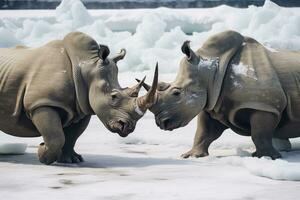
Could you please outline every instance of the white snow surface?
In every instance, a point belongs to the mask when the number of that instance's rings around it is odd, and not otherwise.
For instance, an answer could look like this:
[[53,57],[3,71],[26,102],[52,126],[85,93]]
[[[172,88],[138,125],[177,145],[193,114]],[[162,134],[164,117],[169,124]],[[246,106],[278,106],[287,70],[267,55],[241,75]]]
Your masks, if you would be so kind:
[[27,146],[27,144],[25,143],[0,143],[0,153],[1,155],[6,154],[14,155],[23,154],[25,153]]
[[[300,139],[292,139],[293,152],[281,152],[284,158],[274,161],[264,157],[260,159],[251,157],[254,147],[250,137],[240,136],[228,130],[210,146],[210,156],[203,158],[180,159],[180,155],[191,148],[196,125],[195,119],[185,127],[169,132],[160,130],[155,124],[153,114],[148,111],[138,123],[135,131],[126,138],[122,138],[117,135],[108,131],[97,118],[93,117],[87,129],[79,139],[76,145],[76,151],[84,156],[85,162],[81,164],[55,164],[48,166],[39,163],[36,155],[38,144],[42,142],[42,138],[21,138],[0,134],[0,143],[27,143],[28,147],[25,155],[0,155],[0,199],[11,199],[26,200],[32,198],[55,199],[62,199],[71,198],[75,200],[90,199],[107,199],[111,200],[120,199],[138,200],[145,199],[197,200],[202,199],[208,200],[213,199],[251,199],[256,200],[275,199],[298,199],[300,194]],[[150,81],[152,72],[124,72],[120,74],[121,86],[128,86],[134,84],[132,77],[142,77],[146,74]],[[174,78],[174,73],[159,75],[162,80],[169,81]]]
[[[265,158],[259,159],[250,157],[254,147],[250,137],[239,136],[228,129],[210,148],[210,156],[203,158],[180,159],[180,155],[191,148],[196,126],[195,119],[185,127],[169,132],[162,131],[155,124],[153,115],[148,111],[138,123],[135,132],[126,138],[121,138],[117,135],[109,132],[96,117],[92,118],[90,125],[77,142],[76,151],[84,156],[85,162],[81,164],[66,165],[58,164],[47,166],[39,163],[36,155],[38,144],[42,142],[42,138],[19,138],[0,133],[0,144],[24,143],[28,145],[25,155],[0,155],[0,199],[64,199],[69,198],[73,200],[92,199],[110,200],[121,199],[137,200],[144,199],[198,200],[203,199],[207,200],[222,199],[234,200],[241,199],[261,200],[270,199],[299,199],[300,193],[300,139],[291,139],[293,152],[282,152],[283,158],[275,161]],[[121,86],[129,86],[135,84],[134,77],[141,78],[146,74],[148,83],[151,79],[156,61],[159,61],[160,71],[160,80],[169,81],[174,80],[182,54],[180,48],[183,41],[190,40],[193,49],[197,49],[211,35],[223,30],[232,29],[253,37],[272,49],[283,49],[300,50],[300,8],[282,8],[267,0],[264,7],[252,6],[246,9],[238,9],[225,6],[208,9],[169,9],[165,8],[128,10],[86,10],[79,0],[64,0],[56,10],[44,11],[0,11],[0,47],[8,47],[20,44],[36,47],[54,39],[61,39],[67,32],[78,30],[89,34],[100,43],[109,45],[113,54],[123,47],[127,49],[128,54],[123,61],[119,62]]]

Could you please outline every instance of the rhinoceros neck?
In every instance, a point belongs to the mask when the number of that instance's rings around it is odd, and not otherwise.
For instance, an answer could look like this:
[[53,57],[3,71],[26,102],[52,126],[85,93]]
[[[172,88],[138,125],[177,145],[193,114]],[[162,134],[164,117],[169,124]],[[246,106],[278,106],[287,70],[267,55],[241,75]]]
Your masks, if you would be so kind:
[[210,58],[202,58],[199,62],[197,67],[198,69],[198,76],[197,74],[198,79],[200,78],[202,83],[204,84],[205,88],[210,88],[214,83],[214,77],[219,66],[219,58],[217,57],[214,57]]
[[235,54],[239,50],[242,45],[244,41],[244,37],[240,34],[236,32],[232,31],[226,31],[215,35],[211,37],[203,44],[201,48],[197,50],[196,54],[206,58],[218,58],[218,64],[216,69],[212,76],[208,76],[210,80],[207,82],[208,86],[208,95],[207,110],[213,110],[219,98],[222,88],[223,82],[227,69],[227,67]]
[[90,105],[88,95],[88,87],[85,83],[81,73],[81,68],[78,66],[72,66],[73,77],[76,95],[76,101],[79,112],[84,114],[85,115],[90,115],[94,114],[94,113]]
[[64,40],[63,38],[63,43],[65,47],[73,66],[77,66],[81,64],[79,63],[86,62],[90,62],[99,59],[98,53],[99,51],[99,46],[95,40],[89,36],[83,33],[79,32],[72,32],[65,36]]
[[74,32],[67,35],[63,40],[64,45],[67,52],[70,60],[72,64],[72,71],[76,94],[77,103],[80,111],[86,115],[89,115],[94,113],[90,106],[89,102],[88,93],[88,86],[83,79],[81,71],[81,67],[85,67],[85,63],[89,63],[91,62],[95,63],[99,58],[98,56],[99,46],[95,40],[89,36],[83,33],[79,32]]
[[219,58],[202,58],[199,63],[198,66],[198,78],[203,86],[207,91],[207,100],[206,105],[204,109],[209,109],[210,99],[211,101],[210,97],[213,95],[213,91],[215,87],[216,82],[215,78],[219,65]]
[[210,98],[213,94],[213,90],[215,87],[216,81],[215,79],[216,75],[219,65],[219,58],[210,57],[204,58],[202,57],[198,64],[199,65],[191,65],[190,68],[185,68],[187,67],[182,68],[176,79],[178,79],[176,81],[183,83],[186,81],[192,81],[193,85],[198,87],[200,91],[201,90],[206,90],[206,94],[205,98],[203,97],[205,100],[205,105],[203,105],[203,109],[207,109],[207,105],[208,106],[210,102],[209,96]]

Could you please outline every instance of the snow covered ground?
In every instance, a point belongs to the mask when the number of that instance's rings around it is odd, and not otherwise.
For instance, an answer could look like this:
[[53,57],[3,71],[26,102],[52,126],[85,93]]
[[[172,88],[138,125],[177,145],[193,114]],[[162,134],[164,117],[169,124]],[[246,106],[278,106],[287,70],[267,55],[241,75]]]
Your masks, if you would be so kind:
[[[88,128],[78,141],[76,151],[84,156],[85,162],[77,165],[65,165],[57,164],[46,166],[39,163],[36,154],[38,144],[42,142],[42,138],[17,138],[0,133],[0,144],[15,143],[24,143],[28,145],[25,155],[0,155],[0,199],[30,199],[34,198],[53,199],[130,199],[134,200],[147,199],[197,200],[224,199],[259,199],[300,199],[300,139],[292,139],[293,151],[288,153],[282,152],[283,158],[273,161],[266,158],[259,159],[250,157],[254,148],[250,138],[240,136],[228,130],[210,147],[210,157],[182,160],[179,155],[191,148],[196,125],[195,119],[187,126],[168,133],[156,127],[152,113],[148,112],[138,123],[135,132],[126,138],[122,138],[108,131],[97,118],[93,118]],[[281,8],[268,1],[264,7],[251,7],[247,9],[236,9],[223,6],[211,9],[172,10],[163,8],[152,10],[97,10],[87,11],[78,0],[66,1],[55,11],[0,11],[0,47],[6,47],[21,43],[32,46],[38,46],[52,39],[61,38],[69,31],[78,30],[86,32],[102,43],[108,44],[114,53],[123,47],[127,48],[128,54],[120,64],[120,83],[125,86],[134,84],[134,77],[141,78],[145,73],[150,81],[154,64],[158,59],[160,67],[160,79],[166,81],[173,80],[181,57],[180,46],[185,39],[191,40],[194,48],[199,47],[208,36],[216,32],[228,29],[233,29],[254,37],[273,49],[283,48],[300,50],[300,8]]]
[[[28,147],[25,155],[0,155],[0,199],[22,199],[26,200],[30,198],[57,199],[71,198],[80,200],[85,199],[130,199],[134,200],[147,199],[197,200],[202,199],[252,199],[283,199],[287,200],[299,198],[300,178],[300,139],[292,139],[294,152],[282,153],[283,159],[273,161],[266,158],[259,159],[251,157],[251,153],[254,149],[251,138],[240,136],[228,130],[210,147],[210,157],[195,159],[180,160],[180,154],[188,150],[191,146],[197,121],[193,120],[188,126],[169,132],[165,132],[156,127],[152,114],[148,112],[138,123],[135,132],[125,138],[121,138],[117,135],[109,132],[96,117],[93,118],[88,128],[78,141],[76,148],[77,152],[83,155],[85,162],[77,165],[65,165],[57,164],[46,166],[39,163],[36,153],[38,144],[42,142],[42,138],[18,138],[1,134],[0,143],[27,143]],[[133,83],[132,77],[142,77],[146,72],[125,72],[120,74],[121,85],[127,86]],[[160,79],[171,80],[175,74],[163,74]]]

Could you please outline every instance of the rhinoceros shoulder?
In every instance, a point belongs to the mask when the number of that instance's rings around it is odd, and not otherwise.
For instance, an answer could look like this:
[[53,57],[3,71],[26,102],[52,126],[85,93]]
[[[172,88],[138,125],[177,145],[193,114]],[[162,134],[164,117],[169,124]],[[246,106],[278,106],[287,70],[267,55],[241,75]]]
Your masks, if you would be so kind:
[[237,32],[233,31],[226,31],[217,34],[210,37],[197,52],[200,56],[208,58],[218,58],[219,62],[218,68],[214,76],[213,84],[209,85],[208,92],[208,98],[207,109],[209,110],[213,109],[216,104],[220,94],[225,74],[230,61],[243,44],[244,40],[243,36]]
[[197,52],[201,55],[218,57],[224,54],[232,49],[234,49],[238,47],[243,43],[244,39],[244,37],[239,33],[234,31],[228,30],[230,31],[225,31],[214,35],[209,38],[205,42],[202,46]]

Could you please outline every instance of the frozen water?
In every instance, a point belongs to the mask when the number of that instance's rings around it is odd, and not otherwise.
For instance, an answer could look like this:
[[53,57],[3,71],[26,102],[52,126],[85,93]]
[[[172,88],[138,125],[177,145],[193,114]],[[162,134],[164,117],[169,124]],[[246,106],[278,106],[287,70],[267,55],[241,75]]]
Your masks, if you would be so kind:
[[22,42],[17,39],[13,34],[12,32],[2,27],[0,27],[0,41],[1,47],[8,47],[15,46],[19,44],[22,44]]
[[26,150],[27,146],[27,144],[23,143],[5,143],[1,144],[0,142],[0,155],[7,154],[24,154]]
[[75,29],[79,27],[87,25],[92,24],[93,20],[89,13],[85,8],[83,4],[80,0],[62,0],[61,4],[56,8],[56,18],[57,22],[65,23],[69,23],[71,29]]
[[128,54],[123,62],[120,62],[120,71],[140,71],[153,69],[158,60],[161,73],[177,72],[180,60],[183,56],[180,49],[182,43],[186,40],[190,40],[192,46],[195,50],[199,48],[206,39],[211,35],[218,32],[230,29],[238,31],[245,35],[253,37],[267,46],[270,50],[283,49],[300,50],[300,8],[283,8],[278,6],[269,0],[266,0],[264,7],[251,6],[246,9],[239,9],[226,6],[221,6],[209,9],[169,9],[165,8],[151,9],[119,10],[87,10],[80,0],[63,0],[55,11],[1,11],[0,16],[0,36],[0,47],[13,46],[20,43],[30,46],[39,46],[53,39],[60,39],[69,32],[78,30],[86,33],[90,35],[100,43],[108,44],[111,49],[112,54],[116,53],[122,48],[128,49]]

